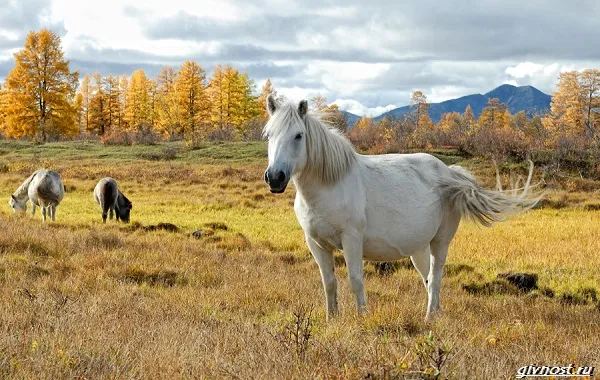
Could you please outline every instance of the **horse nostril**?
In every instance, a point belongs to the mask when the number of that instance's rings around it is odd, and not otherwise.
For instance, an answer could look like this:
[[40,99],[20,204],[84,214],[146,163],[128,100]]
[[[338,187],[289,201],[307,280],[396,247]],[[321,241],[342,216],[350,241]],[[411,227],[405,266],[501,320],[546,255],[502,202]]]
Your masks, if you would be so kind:
[[284,182],[286,178],[285,173],[282,171],[278,173],[277,177],[277,181],[280,183]]
[[269,171],[265,171],[264,176],[264,180],[267,184],[269,183],[268,172]]

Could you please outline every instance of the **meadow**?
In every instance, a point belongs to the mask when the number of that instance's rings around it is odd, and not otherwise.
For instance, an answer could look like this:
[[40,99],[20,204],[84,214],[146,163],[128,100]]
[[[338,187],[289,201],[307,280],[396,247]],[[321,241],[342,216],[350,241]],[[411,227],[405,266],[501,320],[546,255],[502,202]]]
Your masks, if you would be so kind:
[[[407,260],[384,269],[366,263],[364,276],[370,310],[366,316],[357,317],[341,253],[336,253],[341,315],[325,323],[324,297],[318,268],[307,249],[293,211],[294,186],[281,195],[272,195],[262,180],[267,158],[265,142],[213,143],[191,150],[180,143],[164,143],[152,146],[112,147],[93,142],[70,142],[39,145],[23,142],[1,141],[0,146],[0,198],[5,199],[37,168],[44,167],[59,170],[68,192],[57,210],[57,223],[42,224],[40,214],[15,216],[6,202],[0,209],[0,378],[144,378],[367,378],[371,379],[418,378],[493,379],[514,378],[518,368],[530,364],[600,366],[600,211],[584,206],[600,202],[599,191],[550,190],[547,205],[486,229],[464,221],[450,249],[442,290],[443,314],[431,323],[425,323],[426,293],[419,276]],[[101,223],[100,207],[93,201],[92,190],[99,178],[112,176],[133,204],[131,224]],[[497,276],[509,272],[532,272],[539,276],[537,289],[524,291]],[[443,159],[471,167],[489,186],[493,184],[492,169],[478,161],[447,155]],[[152,228],[160,223],[174,224],[177,232]]]

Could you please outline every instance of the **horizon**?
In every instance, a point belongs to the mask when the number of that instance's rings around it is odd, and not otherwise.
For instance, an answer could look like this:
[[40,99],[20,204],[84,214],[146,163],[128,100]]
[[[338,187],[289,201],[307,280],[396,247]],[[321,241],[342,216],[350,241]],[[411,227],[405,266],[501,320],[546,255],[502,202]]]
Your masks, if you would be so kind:
[[547,94],[553,93],[560,72],[600,66],[600,50],[592,47],[600,44],[600,32],[595,26],[594,9],[600,10],[600,4],[590,0],[576,8],[559,1],[543,3],[544,13],[536,2],[524,4],[517,1],[449,4],[432,2],[431,7],[424,7],[412,2],[374,2],[367,5],[351,2],[329,4],[269,1],[259,4],[247,4],[234,0],[217,2],[199,1],[189,5],[183,0],[172,0],[167,8],[159,0],[150,0],[141,8],[132,0],[106,0],[100,8],[71,0],[12,0],[0,10],[0,79],[14,66],[12,54],[22,48],[27,32],[47,27],[61,36],[66,58],[70,60],[72,70],[80,70],[81,76],[94,73],[131,75],[135,69],[143,69],[149,77],[155,77],[162,66],[178,66],[186,60],[195,60],[210,74],[216,64],[230,64],[254,78],[259,89],[269,77],[277,91],[295,100],[321,95],[352,114],[377,116],[389,110],[408,104],[412,91],[421,90],[433,104],[471,94],[484,93],[504,83],[515,85],[530,85]]
[[[528,84],[518,85],[516,86],[512,84],[508,83],[503,83],[493,88],[488,91],[477,93],[466,94],[457,96],[457,97],[434,102],[429,101],[429,104],[437,104],[462,98],[474,95],[484,95],[497,89],[503,86],[510,86],[516,88],[531,87],[538,91],[539,91],[548,96],[552,96],[552,93],[548,94],[540,90],[534,86]],[[354,115],[355,116],[371,118],[376,118],[390,111],[395,109],[402,108],[410,106],[410,103],[408,103],[403,105],[397,106],[384,111],[373,116],[367,115],[359,115],[341,108],[340,110]],[[329,104],[336,104],[335,101]]]

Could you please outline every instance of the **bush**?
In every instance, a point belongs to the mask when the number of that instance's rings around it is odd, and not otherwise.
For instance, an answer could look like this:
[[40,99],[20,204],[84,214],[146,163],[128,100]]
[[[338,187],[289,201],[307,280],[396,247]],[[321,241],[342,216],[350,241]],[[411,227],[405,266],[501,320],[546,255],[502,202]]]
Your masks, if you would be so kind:
[[216,129],[207,134],[207,140],[212,142],[217,141],[234,141],[236,138],[236,128],[233,126],[225,126],[221,128],[216,128]]
[[111,130],[106,133],[100,138],[101,143],[105,145],[118,145],[129,146],[133,144],[134,138],[131,133],[123,131],[115,130]]
[[160,140],[160,136],[156,133],[151,125],[147,124],[139,124],[136,132],[133,137],[136,144],[145,145],[153,145],[157,144]]

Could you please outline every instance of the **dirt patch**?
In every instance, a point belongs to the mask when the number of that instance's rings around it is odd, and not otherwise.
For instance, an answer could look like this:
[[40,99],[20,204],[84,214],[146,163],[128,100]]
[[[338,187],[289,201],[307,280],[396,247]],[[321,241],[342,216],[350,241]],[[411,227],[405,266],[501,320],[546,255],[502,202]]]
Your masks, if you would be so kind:
[[137,268],[130,268],[118,274],[114,274],[113,277],[120,281],[134,283],[140,285],[145,283],[151,286],[171,287],[177,285],[183,285],[188,282],[181,275],[174,271],[162,270],[149,272],[145,270]]
[[179,227],[178,227],[171,223],[162,223],[162,222],[155,225],[151,225],[143,227],[143,230],[148,231],[160,231],[175,232],[179,232]]
[[221,222],[210,222],[202,224],[205,227],[211,228],[214,230],[224,230],[224,231],[228,230],[228,228],[226,224]]

